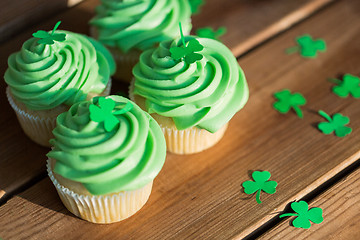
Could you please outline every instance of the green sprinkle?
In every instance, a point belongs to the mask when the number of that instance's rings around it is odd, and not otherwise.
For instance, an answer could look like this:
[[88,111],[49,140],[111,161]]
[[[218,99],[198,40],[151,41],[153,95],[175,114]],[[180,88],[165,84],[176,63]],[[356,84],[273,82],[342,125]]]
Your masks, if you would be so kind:
[[326,50],[326,44],[324,40],[322,39],[313,40],[311,36],[307,34],[303,35],[296,38],[296,41],[298,45],[287,49],[284,51],[288,54],[291,54],[296,52],[300,52],[300,55],[306,58],[313,58],[317,57],[317,52],[325,52]]
[[255,181],[245,181],[242,185],[244,188],[244,192],[247,194],[252,194],[256,192],[256,202],[261,205],[260,195],[261,191],[263,191],[269,194],[273,194],[276,192],[277,182],[273,181],[267,181],[269,180],[271,176],[270,172],[266,171],[256,171],[252,173],[252,177]]
[[299,228],[309,229],[311,226],[311,222],[315,223],[316,224],[320,224],[323,220],[323,210],[320,208],[315,207],[315,208],[308,209],[308,205],[309,204],[304,201],[299,201],[301,202],[295,202],[291,203],[291,208],[297,213],[286,213],[279,216],[279,218],[291,216],[296,216],[292,223],[294,227]]
[[89,107],[90,115],[90,119],[95,122],[100,122],[98,123],[104,122],[104,127],[107,132],[111,132],[116,126],[119,122],[119,120],[114,116],[117,115],[123,114],[129,111],[133,108],[133,106],[131,102],[127,102],[125,106],[122,109],[114,111],[116,103],[113,99],[109,98],[101,97],[99,98],[98,99],[98,105],[92,104]]
[[355,98],[360,98],[360,79],[357,77],[350,74],[345,74],[342,81],[338,79],[330,79],[328,80],[338,85],[332,88],[333,93],[340,97],[345,98],[349,96],[347,95],[351,95]]
[[273,107],[278,111],[283,114],[286,114],[292,108],[293,108],[299,118],[303,118],[303,114],[299,106],[305,105],[306,103],[306,99],[299,93],[297,93],[291,94],[290,90],[286,89],[283,90],[275,93],[274,97],[279,100],[273,104]]
[[181,23],[179,23],[181,38],[183,45],[184,46],[178,47],[174,47],[170,48],[171,57],[176,60],[179,60],[184,59],[184,60],[187,64],[191,64],[203,58],[203,55],[194,52],[197,52],[202,51],[204,47],[195,39],[190,40],[186,46],[185,39],[182,32]]
[[51,45],[55,43],[55,41],[61,42],[66,40],[66,34],[64,33],[55,33],[56,30],[59,26],[61,22],[62,21],[58,21],[55,26],[51,33],[41,30],[39,30],[35,33],[32,34],[33,37],[39,38],[38,42],[36,43],[40,44],[44,44]]
[[346,125],[350,122],[349,118],[339,113],[334,114],[333,118],[331,118],[328,114],[321,110],[319,110],[318,114],[325,118],[328,122],[322,122],[318,124],[318,129],[325,134],[330,134],[335,131],[335,135],[339,137],[343,137],[351,133],[352,129],[350,127],[344,126]]

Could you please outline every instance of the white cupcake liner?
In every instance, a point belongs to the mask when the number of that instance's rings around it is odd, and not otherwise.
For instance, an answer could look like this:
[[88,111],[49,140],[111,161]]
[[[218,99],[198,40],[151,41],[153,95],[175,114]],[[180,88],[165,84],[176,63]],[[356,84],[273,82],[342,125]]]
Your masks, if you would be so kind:
[[[47,147],[51,146],[49,142],[50,139],[54,138],[52,131],[56,126],[56,120],[57,116],[63,112],[68,110],[69,107],[62,105],[50,110],[39,110],[39,111],[27,109],[25,105],[24,106],[17,104],[10,92],[10,88],[7,86],[6,91],[7,98],[11,106],[15,112],[19,122],[23,130],[28,137],[35,142],[40,145]],[[92,96],[104,96],[109,95],[111,88],[112,82],[110,78],[109,81],[104,91],[100,94],[95,94]]]
[[152,181],[140,189],[129,191],[124,191],[116,193],[96,196],[94,195],[84,195],[78,194],[66,187],[61,185],[57,180],[54,175],[51,168],[51,159],[47,159],[47,168],[48,174],[58,193],[60,198],[65,206],[70,212],[79,217],[90,222],[105,224],[116,222],[123,220],[133,215],[143,207],[149,198],[152,188]]
[[178,130],[174,127],[169,128],[160,124],[161,129],[163,132],[165,137],[167,149],[170,152],[177,154],[191,154],[200,152],[209,148],[215,145],[223,136],[227,128],[227,124],[216,132],[215,133],[211,133],[206,130],[195,127],[183,130]]
[[57,115],[47,117],[43,117],[39,115],[36,115],[36,111],[28,111],[20,106],[16,104],[10,92],[9,86],[7,87],[6,92],[7,97],[10,104],[17,116],[19,122],[23,130],[28,137],[38,144],[49,147],[50,145],[49,141],[53,136],[52,131],[56,125],[56,119]]

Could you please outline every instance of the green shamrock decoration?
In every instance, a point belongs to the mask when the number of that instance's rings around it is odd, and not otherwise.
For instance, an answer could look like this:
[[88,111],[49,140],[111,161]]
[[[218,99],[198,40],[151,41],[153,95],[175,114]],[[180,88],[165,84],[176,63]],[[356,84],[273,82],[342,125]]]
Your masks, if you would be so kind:
[[283,90],[275,93],[273,96],[279,100],[273,104],[273,107],[281,113],[286,114],[292,107],[300,119],[303,118],[303,114],[299,106],[305,105],[306,103],[306,99],[299,93],[297,93],[291,94],[290,90],[286,89]]
[[61,23],[61,21],[58,21],[55,26],[51,33],[41,30],[39,30],[35,33],[32,34],[33,37],[40,38],[40,40],[38,40],[38,44],[46,44],[51,45],[55,43],[55,41],[61,42],[65,40],[66,40],[66,34],[62,33],[55,33],[56,30]]
[[204,28],[200,28],[196,30],[196,35],[200,37],[209,38],[217,40],[219,40],[219,37],[225,34],[227,30],[226,29],[225,27],[219,27],[216,31],[212,28],[210,27],[206,27]]
[[317,55],[317,51],[324,52],[326,51],[326,44],[324,40],[322,39],[312,40],[312,38],[310,35],[306,34],[307,35],[300,36],[296,38],[296,42],[298,43],[298,46],[296,46],[286,49],[286,54],[291,54],[300,51],[301,56],[305,57],[306,58],[315,58]]
[[260,195],[261,191],[263,191],[269,194],[273,194],[276,192],[277,182],[273,181],[267,181],[269,180],[271,176],[270,172],[266,171],[262,171],[262,172],[258,171],[254,171],[252,174],[252,179],[253,177],[254,181],[245,181],[242,185],[244,188],[244,192],[247,194],[252,194],[256,192],[257,192],[256,196],[256,200],[258,204],[261,204]]
[[297,213],[286,213],[279,216],[279,218],[291,216],[297,216],[293,221],[292,223],[294,227],[299,228],[309,229],[311,226],[311,222],[318,224],[320,224],[323,220],[323,210],[320,208],[315,207],[315,208],[308,209],[308,205],[305,201],[301,201],[299,202],[295,202],[291,203],[291,208]]
[[334,114],[332,119],[328,114],[321,110],[319,110],[318,114],[325,118],[328,122],[322,122],[318,124],[318,129],[325,134],[330,134],[334,131],[335,131],[335,135],[339,137],[343,137],[351,133],[352,131],[353,130],[349,127],[343,125],[347,125],[350,121],[349,118],[339,113]]
[[204,4],[204,0],[189,0],[189,3],[191,8],[191,12],[194,14],[198,14],[200,11],[200,6]]
[[125,113],[129,111],[133,108],[133,106],[131,102],[127,102],[125,106],[122,109],[115,111],[114,110],[116,104],[115,101],[110,98],[99,97],[98,102],[98,106],[92,103],[89,107],[90,115],[90,119],[95,122],[104,122],[104,127],[107,132],[111,132],[119,122],[119,120],[114,116],[116,115],[120,115]]
[[342,82],[341,80],[332,78],[328,80],[338,85],[332,88],[333,93],[339,96],[339,97],[346,98],[350,94],[355,98],[360,98],[360,79],[357,77],[350,74],[345,74]]
[[191,64],[203,58],[203,55],[194,52],[202,51],[204,47],[195,39],[190,40],[186,46],[181,26],[181,23],[179,23],[181,37],[183,45],[182,47],[174,47],[170,48],[171,57],[176,60],[180,60],[180,59],[184,58],[184,60],[187,64]]

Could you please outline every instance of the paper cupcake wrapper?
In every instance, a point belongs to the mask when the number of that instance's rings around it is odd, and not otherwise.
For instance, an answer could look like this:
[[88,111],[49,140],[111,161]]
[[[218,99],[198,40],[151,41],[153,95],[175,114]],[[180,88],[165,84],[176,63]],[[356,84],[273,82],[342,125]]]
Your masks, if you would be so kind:
[[129,191],[124,191],[108,195],[101,195],[97,196],[93,195],[81,195],[74,192],[66,187],[62,186],[56,179],[53,174],[51,167],[51,159],[47,159],[47,168],[48,174],[56,189],[62,202],[70,212],[79,217],[90,222],[106,224],[121,221],[133,215],[143,207],[149,198],[152,188],[152,181],[140,189]]
[[43,117],[36,115],[36,111],[29,112],[25,109],[16,104],[10,93],[9,87],[7,87],[6,92],[8,100],[11,106],[15,112],[17,116],[19,122],[23,130],[28,137],[35,142],[43,146],[50,147],[49,141],[53,136],[52,131],[56,125],[56,119],[57,115],[52,116],[48,117]]
[[[48,116],[43,116],[45,111],[40,113],[40,111],[33,111],[29,110],[24,107],[17,104],[14,100],[10,92],[10,88],[8,86],[6,89],[6,94],[9,102],[11,106],[15,112],[19,122],[23,130],[28,137],[35,142],[40,145],[47,147],[51,146],[49,142],[50,139],[54,138],[52,132],[56,125],[56,120],[57,116],[63,112],[68,110],[68,107],[63,106],[59,106],[49,112]],[[104,96],[109,95],[111,89],[112,81],[110,78],[107,86],[101,94],[95,94],[92,96]]]
[[160,126],[164,134],[168,151],[177,154],[191,154],[203,151],[215,145],[223,136],[227,128],[227,124],[215,133],[211,133],[205,130],[194,127],[187,129],[183,130],[179,130],[172,128],[165,127],[160,124]]

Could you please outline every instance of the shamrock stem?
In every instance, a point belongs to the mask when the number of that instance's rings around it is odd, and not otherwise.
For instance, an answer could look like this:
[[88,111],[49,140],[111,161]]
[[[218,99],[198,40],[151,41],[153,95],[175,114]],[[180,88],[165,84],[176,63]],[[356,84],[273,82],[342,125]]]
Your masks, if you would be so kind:
[[330,122],[332,122],[332,120],[330,116],[322,110],[320,110],[318,111],[319,115],[320,115]]
[[258,204],[261,204],[262,202],[260,199],[260,197],[261,189],[259,189],[256,194],[256,200]]
[[298,216],[298,214],[294,213],[285,213],[287,214],[283,214],[279,216],[279,218],[293,216]]
[[328,78],[327,81],[334,83],[338,85],[339,85],[343,82],[341,80],[333,78]]
[[53,35],[55,31],[56,31],[58,27],[61,23],[61,21],[58,21],[55,26],[53,30],[52,31],[51,35]]
[[185,45],[185,41],[184,36],[182,30],[181,22],[179,22],[180,33],[181,35],[182,42],[184,47],[187,47]]
[[285,50],[286,54],[290,54],[289,55],[294,53],[298,51],[299,51],[299,46],[296,46],[288,48]]
[[303,118],[303,114],[301,110],[298,106],[293,106],[293,108],[295,112],[299,118]]

